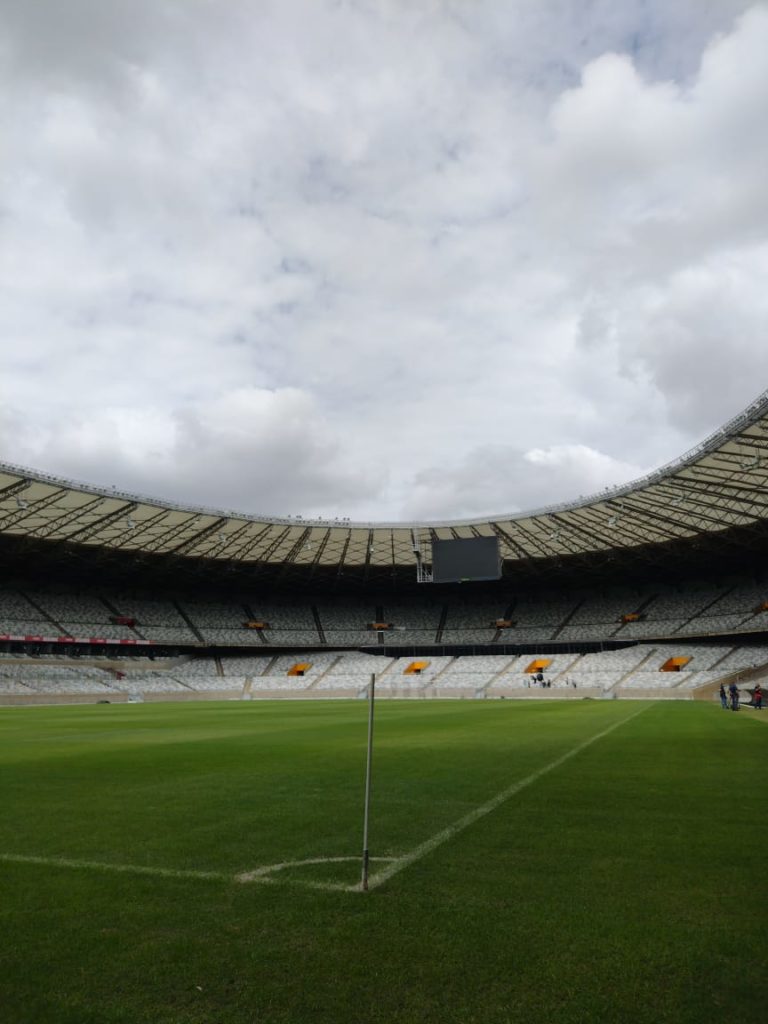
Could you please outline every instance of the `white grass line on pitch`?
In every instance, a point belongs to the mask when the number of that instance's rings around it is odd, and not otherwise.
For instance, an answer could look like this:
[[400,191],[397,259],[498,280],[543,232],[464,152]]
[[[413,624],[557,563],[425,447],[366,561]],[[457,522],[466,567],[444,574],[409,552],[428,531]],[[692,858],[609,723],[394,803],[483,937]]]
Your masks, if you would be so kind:
[[[121,864],[76,859],[0,853],[0,862],[27,864],[59,868],[89,870],[150,876],[270,885],[284,885],[330,891],[361,892],[360,883],[353,884],[313,881],[306,879],[275,879],[272,875],[288,868],[314,864],[360,861],[360,856],[313,858],[309,860],[281,862],[236,875],[220,872]],[[647,706],[619,721],[579,744],[559,758],[502,791],[486,802],[401,857],[372,857],[371,861],[389,861],[388,867],[369,878],[369,890],[378,887],[399,872],[440,846],[495,809],[511,797],[617,728],[641,714]]]
[[65,858],[7,854],[0,853],[0,862],[41,865],[42,866],[81,869],[153,876],[201,879],[206,880],[231,881],[233,876],[220,872],[215,872],[136,865],[130,865]]
[[[331,891],[356,891],[360,889],[359,884],[355,884],[313,881],[305,879],[274,879],[272,875],[291,868],[331,863],[347,863],[351,862],[362,863],[361,855],[350,856],[323,857],[294,861],[288,861],[263,867],[237,875],[234,880],[241,883],[280,884],[296,885],[307,888]],[[388,862],[397,859],[390,856],[370,857],[370,861]]]
[[[0,853],[0,862],[39,865],[37,866],[143,875],[148,876],[244,883],[248,884],[285,885],[329,891],[353,891],[360,887],[343,883],[323,882],[304,879],[274,879],[272,874],[294,867],[319,864],[361,861],[361,856],[326,857],[297,861],[288,861],[263,867],[236,875],[220,872],[110,863],[76,859]],[[393,857],[371,857],[372,861],[393,861]]]
[[[424,857],[497,808],[513,796],[545,775],[551,772],[599,740],[645,711],[651,705],[647,705],[625,718],[624,718],[579,744],[563,755],[522,779],[512,784],[497,794],[488,801],[434,835],[409,852],[396,859],[387,867],[369,878],[369,889],[377,888],[398,873]],[[355,885],[354,889],[360,892],[360,885]]]

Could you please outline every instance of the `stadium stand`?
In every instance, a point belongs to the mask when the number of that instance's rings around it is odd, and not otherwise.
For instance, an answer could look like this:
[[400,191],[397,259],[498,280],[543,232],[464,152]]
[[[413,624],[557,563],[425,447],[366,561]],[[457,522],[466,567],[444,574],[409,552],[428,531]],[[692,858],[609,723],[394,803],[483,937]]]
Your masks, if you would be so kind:
[[3,632],[11,634],[43,634],[50,624],[44,613],[18,592],[4,590],[0,592],[0,626]]
[[137,635],[152,642],[195,643],[199,639],[187,623],[178,609],[168,600],[152,600],[120,595],[116,595],[112,602],[118,615],[134,619],[136,623],[134,628]]
[[129,639],[137,637],[137,633],[130,627],[112,622],[113,615],[107,605],[95,595],[58,593],[46,591],[29,592],[29,597],[41,611],[46,613],[48,624],[54,624],[58,627],[57,631],[70,636],[101,637],[108,639]]
[[16,692],[15,687],[6,688],[6,684],[21,684],[28,690],[39,693],[60,694],[101,694],[111,691],[110,678],[106,671],[85,666],[74,668],[58,664],[37,663],[33,664],[5,663],[0,666],[0,682],[3,692]]
[[676,589],[658,594],[645,606],[641,620],[624,623],[621,632],[621,640],[651,637],[670,636],[698,616],[711,602],[711,597],[708,591],[681,591]]
[[330,646],[338,647],[351,646],[368,646],[377,642],[377,634],[369,629],[367,625],[377,621],[375,608],[362,601],[360,605],[346,604],[323,603],[317,607],[324,640]]
[[394,628],[382,634],[385,646],[427,645],[435,643],[444,608],[441,604],[425,602],[406,604],[383,604],[383,620],[393,623]]
[[187,601],[178,601],[179,610],[185,617],[192,629],[196,631],[204,642],[218,646],[236,645],[241,646],[252,645],[258,647],[264,644],[260,630],[250,629],[245,624],[252,618],[244,605],[225,601],[217,602]]
[[496,626],[491,624],[504,619],[506,610],[503,600],[495,604],[487,603],[473,604],[466,601],[451,602],[447,607],[444,626],[442,631],[441,642],[448,644],[484,644],[493,642],[498,631]]
[[[768,392],[680,458],[629,484],[542,509],[487,518],[426,523],[373,523],[250,515],[213,508],[196,508],[59,479],[6,463],[0,467],[0,654],[17,656],[2,660],[7,699],[69,687],[86,698],[84,687],[100,685],[123,697],[129,684],[156,696],[279,692],[335,695],[359,690],[370,671],[363,650],[377,651],[382,692],[446,696],[599,693],[612,698],[649,692],[696,694],[722,671],[755,673],[768,633],[768,580],[762,577],[768,546],[765,461],[768,456]],[[461,583],[433,582],[435,543],[474,540],[497,550],[500,579],[469,571]],[[26,676],[6,669],[31,654],[56,658],[64,674]],[[525,670],[532,655],[546,659],[544,689]],[[659,658],[685,646],[677,672],[660,671]],[[421,672],[406,672],[408,657],[428,662]],[[290,670],[302,658],[309,666],[303,675]],[[83,656],[79,666],[62,655],[64,650]],[[135,659],[149,647],[149,665]]]
[[576,608],[567,623],[562,625],[558,633],[558,641],[576,641],[603,640],[615,637],[622,627],[622,616],[634,613],[648,600],[648,595],[636,590],[619,589],[615,592],[598,595],[585,595]]
[[[176,698],[216,694],[233,698],[287,694],[355,696],[364,692],[374,672],[381,697],[427,696],[438,697],[462,696],[481,697],[517,696],[544,697],[678,692],[684,698],[695,689],[757,669],[768,671],[768,644],[736,646],[681,643],[675,645],[640,644],[616,650],[582,654],[550,652],[540,657],[525,655],[390,657],[354,652],[319,651],[308,654],[175,658],[158,667],[142,657],[133,666],[106,664],[102,667],[64,663],[60,657],[21,657],[5,653],[0,656],[0,699],[22,700],[26,696],[92,700],[145,696]],[[548,662],[543,671],[546,688],[527,670],[540,661]],[[683,662],[678,671],[663,671],[663,666],[675,658]],[[303,674],[291,674],[299,665]]]
[[248,601],[246,606],[252,620],[266,623],[271,627],[262,631],[264,640],[271,645],[287,647],[294,647],[302,645],[316,645],[322,642],[311,606],[299,604],[267,603],[258,600]]
[[[684,591],[677,588],[619,588],[596,595],[584,591],[563,596],[508,594],[495,605],[483,600],[476,607],[465,599],[440,603],[407,603],[378,606],[318,599],[314,607],[303,603],[229,602],[148,599],[112,593],[92,594],[0,589],[0,636],[43,636],[47,638],[100,638],[117,642],[147,641],[158,644],[234,647],[268,648],[335,647],[404,647],[507,644],[580,643],[712,636],[764,632],[768,623],[768,610],[764,609],[768,587],[750,580],[736,583],[700,585]],[[394,627],[378,633],[366,627],[380,618]],[[497,630],[492,623],[502,620],[512,605],[511,627]],[[247,629],[247,622],[255,622],[269,628]],[[637,614],[635,621],[621,620]]]
[[766,599],[768,588],[760,584],[744,582],[725,588],[713,588],[709,591],[713,599],[699,614],[690,619],[678,632],[687,634],[706,635],[720,634],[734,631],[763,630],[768,624],[768,613],[758,610]]
[[514,656],[487,656],[480,655],[457,657],[446,667],[436,684],[440,690],[463,689],[471,689],[476,691],[490,686],[495,678],[511,671],[512,667],[519,659]]
[[522,595],[515,604],[513,617],[516,623],[509,640],[520,643],[537,642],[553,640],[575,612],[580,603],[579,599],[572,596],[564,597],[558,596],[551,598],[541,595]]

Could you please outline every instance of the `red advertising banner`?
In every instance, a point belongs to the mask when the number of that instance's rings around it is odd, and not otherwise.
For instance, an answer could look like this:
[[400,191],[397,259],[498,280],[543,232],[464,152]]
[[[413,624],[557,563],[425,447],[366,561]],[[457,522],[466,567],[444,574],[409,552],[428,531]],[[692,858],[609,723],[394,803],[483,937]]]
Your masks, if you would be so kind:
[[142,639],[124,639],[118,640],[106,638],[58,637],[54,637],[39,635],[0,634],[0,642],[4,641],[37,643],[70,644],[78,643],[83,644],[92,644],[107,645],[105,644],[151,646],[156,642]]

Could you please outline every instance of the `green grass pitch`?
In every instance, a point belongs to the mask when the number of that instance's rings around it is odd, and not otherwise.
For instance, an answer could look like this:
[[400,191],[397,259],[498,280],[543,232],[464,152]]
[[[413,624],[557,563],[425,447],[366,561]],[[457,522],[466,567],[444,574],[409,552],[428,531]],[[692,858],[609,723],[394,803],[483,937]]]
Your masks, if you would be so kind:
[[[365,702],[273,702],[0,708],[0,1021],[4,1024],[416,1024],[581,1024],[585,1022],[731,1024],[768,1021],[768,905],[764,872],[768,838],[765,778],[768,725],[747,709],[736,714],[698,703],[381,701],[376,712],[371,848],[375,870],[391,874],[368,894],[357,891],[359,859],[361,845],[366,719]],[[239,878],[280,865],[248,882]]]

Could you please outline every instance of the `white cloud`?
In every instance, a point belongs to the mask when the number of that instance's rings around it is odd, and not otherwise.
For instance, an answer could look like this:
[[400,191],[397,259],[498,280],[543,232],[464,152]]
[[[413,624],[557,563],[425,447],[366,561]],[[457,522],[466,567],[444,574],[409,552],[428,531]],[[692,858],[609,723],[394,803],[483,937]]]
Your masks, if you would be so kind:
[[93,466],[100,468],[102,486],[115,485],[155,496],[168,494],[167,481],[173,479],[175,496],[181,501],[260,513],[283,514],[290,508],[301,507],[320,515],[343,501],[351,507],[377,493],[371,474],[346,465],[338,438],[333,437],[318,417],[314,402],[305,392],[291,388],[276,390],[239,388],[205,401],[175,409],[116,407],[63,419],[56,433],[20,434],[19,451],[30,463],[55,465],[72,478],[93,482]]
[[197,502],[241,505],[265,511],[393,518],[403,515],[457,516],[561,500],[670,459],[749,401],[768,378],[763,332],[768,241],[764,112],[768,98],[768,9],[765,5],[595,1],[578,7],[479,2],[468,19],[463,4],[368,0],[357,3],[143,0],[130,7],[77,0],[69,5],[9,3],[0,8],[0,338],[1,457],[52,471]]
[[[461,463],[416,473],[408,507],[409,513],[416,519],[439,519],[443,508],[452,507],[459,516],[467,517],[540,508],[578,497],[591,495],[607,487],[637,478],[645,471],[640,467],[618,460],[584,445],[559,445],[522,451],[508,445],[492,445],[473,450]],[[488,494],[494,494],[500,504],[492,509],[487,504]]]

